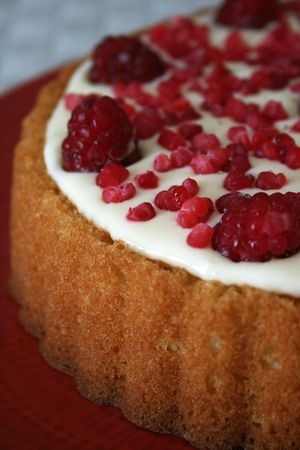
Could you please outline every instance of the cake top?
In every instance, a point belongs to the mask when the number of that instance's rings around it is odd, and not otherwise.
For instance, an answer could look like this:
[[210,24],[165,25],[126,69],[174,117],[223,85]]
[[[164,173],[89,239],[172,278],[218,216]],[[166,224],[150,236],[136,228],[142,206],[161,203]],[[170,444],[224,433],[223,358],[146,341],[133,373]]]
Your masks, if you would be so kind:
[[[47,168],[62,190],[86,217],[110,232],[113,238],[122,240],[145,254],[184,268],[205,279],[218,279],[227,283],[245,283],[298,296],[300,287],[296,280],[296,266],[300,264],[300,123],[299,112],[300,72],[300,10],[297,2],[227,0],[217,11],[192,18],[180,17],[153,27],[138,37],[115,36],[106,38],[96,46],[91,58],[80,67],[71,79],[64,97],[49,122],[45,151]],[[294,278],[288,288],[282,288],[282,279],[273,281],[274,270]]]

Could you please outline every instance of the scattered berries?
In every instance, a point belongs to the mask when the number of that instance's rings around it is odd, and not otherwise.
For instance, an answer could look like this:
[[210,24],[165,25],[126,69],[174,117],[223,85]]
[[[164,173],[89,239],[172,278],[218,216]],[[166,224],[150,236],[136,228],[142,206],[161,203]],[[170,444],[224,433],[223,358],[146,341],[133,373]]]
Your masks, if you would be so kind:
[[223,25],[245,28],[249,27],[252,28],[262,28],[268,23],[276,18],[278,10],[278,4],[276,0],[225,0],[225,1],[217,13],[216,21]]
[[148,82],[162,75],[165,71],[166,67],[161,58],[136,37],[120,36],[108,37],[97,45],[93,53],[93,64],[89,76],[91,81],[95,83],[103,83],[112,84],[117,82],[128,83],[132,81]]

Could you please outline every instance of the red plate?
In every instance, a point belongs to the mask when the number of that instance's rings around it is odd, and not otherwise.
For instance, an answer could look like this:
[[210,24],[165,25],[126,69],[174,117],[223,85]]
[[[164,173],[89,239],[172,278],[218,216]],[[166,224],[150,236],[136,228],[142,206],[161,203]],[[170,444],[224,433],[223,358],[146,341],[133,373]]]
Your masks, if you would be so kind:
[[52,71],[0,96],[0,237],[1,241],[0,252],[1,257],[0,270],[0,447],[4,450],[52,450],[56,449],[107,450],[187,450],[193,448],[176,437],[163,436],[140,429],[126,420],[118,409],[107,407],[100,407],[86,400],[79,395],[72,379],[64,374],[50,368],[42,359],[38,350],[38,342],[24,331],[18,321],[18,307],[6,294],[7,283],[9,276],[9,238],[8,229],[9,207],[9,188],[11,184],[11,171],[13,150],[19,136],[22,119],[31,108],[36,94],[40,87],[54,77],[57,72]]

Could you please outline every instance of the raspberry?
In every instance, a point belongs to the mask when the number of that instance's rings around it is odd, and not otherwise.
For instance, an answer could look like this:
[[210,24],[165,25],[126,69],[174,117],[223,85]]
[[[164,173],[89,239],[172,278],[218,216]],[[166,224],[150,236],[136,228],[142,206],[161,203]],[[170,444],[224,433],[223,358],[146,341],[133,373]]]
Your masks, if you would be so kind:
[[299,133],[300,131],[300,120],[297,120],[294,124],[292,128],[292,131]]
[[275,189],[279,189],[283,187],[287,182],[287,180],[284,174],[282,173],[277,174],[277,175],[270,171],[265,171],[267,172],[261,172],[258,176],[255,183],[255,186],[260,189],[264,190]]
[[160,134],[158,141],[159,144],[163,147],[171,151],[175,150],[176,148],[181,147],[185,145],[185,140],[177,133],[173,131],[168,129],[164,129]]
[[71,111],[83,101],[84,97],[84,96],[74,93],[69,93],[64,96],[64,105],[67,110]]
[[133,124],[135,129],[137,138],[140,139],[146,139],[150,138],[160,131],[163,126],[163,122],[158,112],[154,109],[146,108],[141,111],[137,113],[133,120]]
[[162,153],[158,155],[155,157],[153,164],[154,169],[158,172],[166,172],[172,169],[173,167],[173,166],[169,157],[166,155]]
[[206,221],[213,210],[213,204],[211,200],[207,198],[194,197],[184,202],[177,216],[177,222],[181,227],[186,228],[191,228],[201,221]]
[[171,186],[168,190],[164,190],[158,193],[155,198],[155,202],[156,206],[160,209],[171,211],[176,211],[180,210],[185,201],[189,199],[190,195],[188,189],[184,186]]
[[192,142],[192,149],[198,151],[205,152],[211,148],[215,148],[220,146],[220,142],[216,135],[212,134],[208,134],[203,132],[198,134],[197,134],[193,137]]
[[246,118],[247,110],[247,108],[245,104],[240,100],[234,98],[230,98],[227,102],[225,108],[225,115],[231,118],[237,122],[244,122]]
[[123,185],[117,186],[113,186],[105,187],[102,192],[102,200],[106,203],[117,203],[125,201],[134,197],[136,193],[136,189],[134,185],[132,183],[128,183]]
[[212,245],[214,249],[226,257],[236,262],[243,261],[259,261],[261,262],[268,261],[274,258],[282,258],[290,256],[300,250],[300,193],[290,193],[285,194],[277,193],[269,196],[265,193],[259,193],[252,196],[242,196],[236,194],[238,200],[236,204],[232,203],[227,209],[221,220],[215,227]]
[[152,189],[158,187],[159,183],[159,178],[151,171],[147,171],[146,173],[138,174],[135,178],[135,180],[137,184],[140,188],[147,189]]
[[219,171],[218,170],[211,160],[207,155],[203,155],[201,154],[199,155],[194,157],[191,161],[191,165],[193,169],[196,174],[209,174],[216,173]]
[[188,141],[191,141],[195,135],[201,133],[202,131],[202,126],[200,125],[195,124],[191,123],[185,123],[180,126],[178,131],[183,138]]
[[231,191],[235,191],[248,188],[252,188],[254,184],[254,178],[252,175],[234,171],[230,171],[232,172],[229,172],[224,181],[224,186],[227,190]]
[[288,148],[285,157],[285,162],[289,168],[290,167],[292,169],[300,169],[300,147],[297,147],[295,144],[295,146]]
[[225,0],[225,1],[217,13],[216,21],[221,24],[231,26],[239,27],[243,28],[244,27],[261,28],[271,21],[276,19],[278,10],[278,4],[276,0]]
[[174,168],[180,168],[185,166],[189,164],[193,157],[193,152],[187,148],[185,147],[179,147],[179,148],[173,151],[172,152],[170,157],[171,163]]
[[262,111],[265,116],[269,119],[273,121],[283,120],[288,118],[288,115],[283,106],[280,102],[271,100],[265,106]]
[[128,83],[132,81],[147,82],[155,79],[163,74],[167,68],[158,55],[149,48],[136,37],[118,36],[116,37],[107,37],[97,45],[93,53],[93,64],[89,76],[91,81],[96,83],[99,82],[110,84],[117,82]]
[[193,197],[198,194],[199,190],[199,188],[198,184],[194,179],[188,178],[187,179],[183,181],[182,185],[188,190],[190,197]]
[[204,223],[200,223],[194,227],[187,237],[187,242],[191,247],[203,249],[201,248],[207,248],[211,243],[214,231],[213,228],[208,225]]
[[246,127],[242,126],[238,126],[234,127],[231,127],[228,132],[228,136],[231,141],[235,144],[240,144],[244,146],[245,148],[250,149],[251,147],[251,143]]
[[244,40],[240,32],[238,31],[232,31],[228,36],[226,39],[225,44],[225,55],[224,55],[226,60],[234,61],[245,60],[249,49]]
[[135,149],[133,128],[126,114],[118,105],[116,101],[109,97],[105,96],[101,97],[94,94],[88,96],[77,106],[73,110],[72,115],[68,123],[68,135],[62,143],[63,168],[67,171],[93,171],[98,172],[108,161],[122,161],[133,153]]
[[248,152],[245,146],[241,144],[231,144],[226,148],[230,151],[229,157],[229,161],[224,170],[229,171],[235,171],[243,173],[247,172],[251,167],[248,156]]
[[129,170],[119,164],[114,163],[110,163],[103,167],[99,174],[97,175],[96,180],[96,184],[100,187],[116,186],[121,183],[127,179],[129,175]]
[[233,209],[237,210],[243,206],[243,205],[250,196],[251,195],[246,194],[242,194],[239,192],[233,192],[224,195],[216,200],[216,207],[218,211],[222,214],[228,211]]
[[162,48],[174,58],[183,58],[189,55],[194,50],[208,46],[208,27],[196,24],[190,19],[183,17],[178,17],[166,24],[159,25],[152,28],[149,33],[149,37],[151,41]]
[[151,203],[147,202],[144,202],[135,207],[129,208],[126,218],[130,221],[148,221],[155,217],[156,213]]

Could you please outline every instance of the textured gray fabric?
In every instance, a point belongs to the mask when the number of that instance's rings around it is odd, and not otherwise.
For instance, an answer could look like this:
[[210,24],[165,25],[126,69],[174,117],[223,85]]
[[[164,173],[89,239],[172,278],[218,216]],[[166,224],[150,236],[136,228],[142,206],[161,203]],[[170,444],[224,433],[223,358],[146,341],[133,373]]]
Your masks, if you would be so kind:
[[14,84],[27,79],[41,72],[75,57],[83,55],[93,47],[100,37],[106,34],[127,32],[150,24],[170,15],[188,13],[204,6],[211,6],[218,3],[218,0],[0,0],[0,90],[4,90]]

